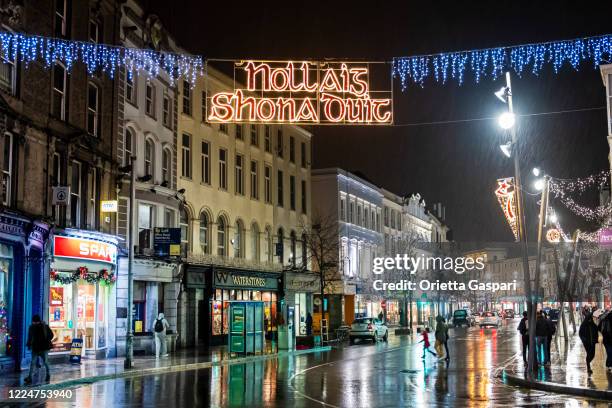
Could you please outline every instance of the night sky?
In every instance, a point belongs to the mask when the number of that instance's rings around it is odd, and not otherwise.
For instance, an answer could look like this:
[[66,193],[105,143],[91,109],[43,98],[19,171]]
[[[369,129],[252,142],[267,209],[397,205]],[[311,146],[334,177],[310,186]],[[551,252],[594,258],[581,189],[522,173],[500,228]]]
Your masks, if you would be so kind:
[[[612,4],[604,1],[560,2],[542,1],[482,2],[369,2],[370,7],[357,6],[360,2],[260,2],[151,0],[144,2],[149,10],[159,15],[167,28],[184,48],[207,57],[288,59],[338,58],[383,61],[394,57],[541,42],[612,33]],[[441,201],[446,207],[446,221],[453,230],[454,239],[460,241],[509,241],[513,239],[493,193],[497,178],[513,175],[512,161],[502,155],[498,147],[505,138],[494,119],[467,121],[463,120],[495,117],[507,107],[492,95],[504,82],[486,79],[478,85],[468,79],[461,88],[453,82],[442,86],[430,81],[423,88],[413,86],[403,93],[395,83],[395,127],[314,127],[314,168],[336,166],[351,170],[359,170],[375,183],[401,195],[420,192],[429,205]],[[581,112],[521,117],[519,131],[523,153],[524,181],[533,192],[530,170],[535,166],[541,167],[554,177],[572,178],[584,176],[608,168],[607,126],[605,108]],[[605,107],[605,91],[599,71],[585,63],[578,72],[567,66],[556,76],[549,69],[538,77],[513,78],[515,112],[522,114]],[[560,203],[553,202],[565,229],[588,228],[580,219],[565,211]],[[536,199],[526,195],[527,219],[531,239],[535,239]],[[593,192],[578,201],[594,205],[597,194]],[[423,124],[456,120],[463,122],[443,124]]]

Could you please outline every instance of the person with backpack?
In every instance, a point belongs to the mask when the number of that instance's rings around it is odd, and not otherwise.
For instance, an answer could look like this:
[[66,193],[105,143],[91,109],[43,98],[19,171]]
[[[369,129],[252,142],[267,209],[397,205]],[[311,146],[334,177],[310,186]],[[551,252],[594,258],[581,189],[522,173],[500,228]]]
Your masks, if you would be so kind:
[[168,356],[167,350],[166,339],[166,331],[170,326],[168,322],[165,318],[164,313],[160,312],[157,319],[155,321],[153,329],[154,329],[155,343],[155,350],[156,358]]
[[36,314],[32,318],[32,323],[29,327],[28,332],[28,336],[26,345],[31,351],[32,356],[28,375],[24,380],[24,384],[32,384],[32,379],[34,372],[38,366],[38,359],[40,358],[46,370],[45,382],[50,382],[50,370],[48,362],[48,352],[52,347],[52,340],[54,336],[52,331],[46,323],[41,320],[40,316]]
[[590,376],[593,372],[590,365],[595,356],[595,347],[598,342],[599,338],[599,333],[597,327],[593,321],[593,317],[591,313],[584,314],[584,319],[581,324],[579,330],[579,336],[582,342],[586,352],[586,358],[587,372]]
[[606,370],[612,373],[612,313],[608,311],[606,314],[601,317],[599,323],[598,328],[601,333],[603,338],[603,342],[606,352]]
[[528,323],[527,311],[523,311],[523,317],[520,322],[517,329],[521,335],[522,345],[522,354],[523,360],[526,366],[528,364],[527,357],[527,353],[529,344]]

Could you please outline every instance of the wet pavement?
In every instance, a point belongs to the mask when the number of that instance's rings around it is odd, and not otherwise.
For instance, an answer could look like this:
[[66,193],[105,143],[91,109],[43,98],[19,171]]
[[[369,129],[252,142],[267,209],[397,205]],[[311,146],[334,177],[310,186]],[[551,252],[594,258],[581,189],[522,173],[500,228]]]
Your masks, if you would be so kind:
[[383,407],[406,406],[476,407],[503,406],[609,406],[606,401],[590,401],[581,398],[518,388],[504,384],[498,376],[499,368],[512,362],[520,348],[515,320],[505,321],[500,329],[459,328],[450,330],[450,343],[451,363],[438,362],[431,356],[422,361],[422,345],[417,343],[418,338],[390,336],[388,343],[358,343],[354,346],[344,345],[331,351],[297,356],[287,356],[250,363],[103,381],[76,389],[75,398],[71,403],[47,403],[48,406],[105,407],[157,406],[176,407],[221,406],[275,407]]

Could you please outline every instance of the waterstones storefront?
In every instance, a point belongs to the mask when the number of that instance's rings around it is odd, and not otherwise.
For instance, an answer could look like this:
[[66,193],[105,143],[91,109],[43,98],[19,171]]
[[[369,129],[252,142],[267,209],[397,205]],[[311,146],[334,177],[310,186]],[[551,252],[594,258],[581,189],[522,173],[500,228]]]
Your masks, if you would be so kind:
[[105,358],[110,356],[114,347],[114,301],[118,242],[114,236],[95,232],[75,230],[63,230],[53,237],[53,256],[50,268],[49,300],[47,321],[54,334],[53,348],[50,353],[53,356],[68,355],[72,339],[78,338],[83,340],[83,354],[91,358]]

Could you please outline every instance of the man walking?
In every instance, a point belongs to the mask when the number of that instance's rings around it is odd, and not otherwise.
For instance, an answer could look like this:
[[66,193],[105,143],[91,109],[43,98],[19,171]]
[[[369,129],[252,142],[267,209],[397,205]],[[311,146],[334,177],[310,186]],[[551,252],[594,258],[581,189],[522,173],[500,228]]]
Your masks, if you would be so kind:
[[598,342],[599,333],[595,324],[591,313],[586,313],[582,322],[579,329],[579,336],[582,342],[586,352],[586,358],[587,372],[589,375],[593,372],[590,365],[595,356],[595,347]]
[[536,354],[537,360],[539,365],[546,365],[548,362],[548,353],[547,348],[549,332],[550,331],[548,323],[542,311],[537,311],[536,328]]
[[38,363],[38,359],[41,359],[46,371],[45,381],[50,382],[50,370],[48,362],[48,352],[52,347],[53,333],[47,324],[41,320],[39,315],[34,315],[32,319],[32,323],[29,327],[28,332],[28,337],[26,345],[32,352],[32,356],[28,375],[23,382],[26,384],[32,384],[32,378]]
[[[447,340],[447,336],[448,328],[444,321],[442,316],[438,315],[436,318],[436,323],[437,321],[435,332],[435,345],[434,347],[438,356],[440,360],[446,359],[447,362],[449,359],[448,348],[446,344]],[[442,347],[444,344],[446,347],[446,355],[444,358],[442,355],[443,352]]]
[[606,352],[606,370],[612,373],[612,313],[609,311],[600,317],[598,328],[601,333],[603,338],[603,342]]
[[550,366],[551,360],[551,351],[552,339],[556,332],[556,325],[550,318],[550,316],[543,313],[543,316],[547,324],[548,329],[547,344],[546,350],[547,354],[546,359],[546,364]]
[[522,354],[523,360],[526,366],[528,364],[527,357],[527,353],[529,342],[528,328],[528,324],[527,311],[523,311],[523,317],[520,322],[517,329],[521,335],[522,347]]
[[162,358],[168,356],[166,342],[166,330],[170,327],[168,322],[165,318],[164,313],[160,312],[155,322],[154,327],[156,358],[159,358],[161,353]]

